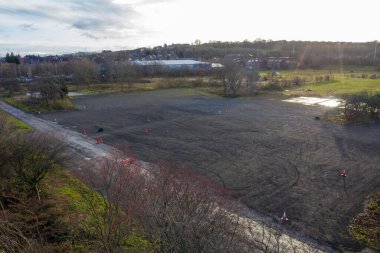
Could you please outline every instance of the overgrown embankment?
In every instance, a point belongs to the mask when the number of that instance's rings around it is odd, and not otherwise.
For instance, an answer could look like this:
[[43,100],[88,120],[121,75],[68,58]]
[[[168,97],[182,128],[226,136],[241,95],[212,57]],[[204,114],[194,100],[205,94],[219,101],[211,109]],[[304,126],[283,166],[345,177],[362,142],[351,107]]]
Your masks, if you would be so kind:
[[[87,210],[91,208],[81,198],[80,192],[85,192],[96,200],[93,207],[100,211],[104,208],[99,195],[78,180],[63,170],[60,164],[63,160],[64,146],[60,143],[49,137],[34,132],[31,127],[0,110],[0,239],[0,252],[99,252],[98,238],[94,232],[94,227],[100,224],[94,224],[92,215]],[[123,250],[129,251],[134,250],[145,251],[147,243],[138,231],[134,231],[123,236]]]

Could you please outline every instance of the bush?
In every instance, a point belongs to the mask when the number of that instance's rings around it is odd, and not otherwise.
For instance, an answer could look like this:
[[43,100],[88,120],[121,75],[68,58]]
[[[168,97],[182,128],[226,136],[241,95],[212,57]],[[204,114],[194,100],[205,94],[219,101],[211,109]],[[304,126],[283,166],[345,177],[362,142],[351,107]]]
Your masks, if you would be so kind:
[[62,100],[54,100],[49,102],[49,108],[47,109],[55,111],[62,110],[72,110],[76,108],[76,106],[69,100],[66,99]]
[[380,117],[380,94],[371,95],[367,93],[362,93],[364,94],[352,95],[345,98],[346,101],[342,109],[345,120],[353,122],[362,121],[375,120]]
[[30,93],[32,94],[32,98],[34,98],[43,101],[47,106],[51,100],[60,100],[64,99],[67,95],[68,93],[68,89],[64,80],[59,78],[46,78],[48,79],[43,79],[37,84],[32,85],[31,88]]
[[377,79],[379,77],[375,74],[372,74],[370,77],[370,79]]

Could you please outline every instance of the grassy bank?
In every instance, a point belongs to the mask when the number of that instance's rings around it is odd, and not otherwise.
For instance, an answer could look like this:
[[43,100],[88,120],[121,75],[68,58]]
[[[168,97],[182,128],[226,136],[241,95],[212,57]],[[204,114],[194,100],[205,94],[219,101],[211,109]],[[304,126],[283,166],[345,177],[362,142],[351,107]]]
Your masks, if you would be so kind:
[[284,94],[289,95],[297,95],[320,96],[335,96],[339,97],[358,94],[365,92],[376,94],[380,94],[380,79],[357,79],[359,78],[352,79],[348,79],[337,77],[332,81],[320,83],[312,82],[307,84],[300,87],[295,87],[284,92]]
[[49,101],[48,105],[39,101],[34,101],[26,97],[22,96],[19,97],[8,97],[3,99],[4,101],[5,102],[23,111],[30,113],[46,112],[51,111],[67,110],[71,110],[76,109],[76,107],[69,99],[57,100]]
[[10,125],[16,129],[24,132],[28,132],[32,130],[32,127],[20,120],[19,120],[11,115],[4,111],[0,110],[0,118],[1,118],[7,121]]
[[[101,215],[106,212],[105,203],[111,204],[98,193],[82,183],[59,165],[64,157],[57,157],[53,154],[62,154],[64,150],[60,148],[60,142],[56,142],[52,139],[43,139],[43,135],[33,132],[31,127],[0,109],[0,165],[1,169],[0,178],[0,252],[26,252],[30,253],[45,252],[99,252],[99,229],[107,230],[107,225],[103,223],[94,223],[95,218],[89,210],[93,207]],[[149,244],[144,238],[137,226],[132,226],[126,234],[122,234],[122,252],[149,252]],[[85,201],[83,193],[92,198],[91,202]]]
[[[96,250],[93,233],[93,222],[95,218],[90,215],[89,214],[88,210],[93,207],[89,206],[89,202],[83,199],[83,191],[94,200],[93,203],[97,203],[96,210],[97,208],[100,213],[104,207],[102,204],[104,200],[99,194],[82,183],[76,178],[67,172],[60,169],[56,169],[47,175],[44,181],[45,187],[47,193],[46,197],[52,200],[60,208],[64,210],[63,220],[71,229],[71,240],[74,244],[72,249],[87,252],[87,251]],[[124,239],[124,246],[126,251],[131,250],[148,252],[149,243],[144,238],[141,232],[140,233],[136,227],[136,230],[130,232]]]

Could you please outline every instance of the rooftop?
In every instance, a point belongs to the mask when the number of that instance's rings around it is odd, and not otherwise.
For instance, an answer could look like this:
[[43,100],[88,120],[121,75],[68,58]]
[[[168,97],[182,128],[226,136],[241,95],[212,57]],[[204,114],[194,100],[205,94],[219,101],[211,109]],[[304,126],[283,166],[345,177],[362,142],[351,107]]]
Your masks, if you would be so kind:
[[197,65],[204,64],[208,64],[210,63],[200,61],[192,60],[153,60],[149,61],[134,61],[134,63],[141,65]]

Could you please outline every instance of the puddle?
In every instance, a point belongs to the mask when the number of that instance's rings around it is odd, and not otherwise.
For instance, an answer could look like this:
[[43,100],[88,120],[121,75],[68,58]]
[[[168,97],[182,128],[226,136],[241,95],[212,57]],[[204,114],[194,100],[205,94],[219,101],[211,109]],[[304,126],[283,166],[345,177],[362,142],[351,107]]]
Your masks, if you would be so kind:
[[[26,94],[27,96],[31,96],[35,98],[40,98],[41,96],[40,92],[27,92]],[[80,96],[85,95],[85,94],[77,92],[68,92],[68,96],[71,97]]]
[[343,102],[343,100],[342,99],[332,98],[327,98],[309,97],[296,97],[298,98],[293,98],[285,100],[282,101],[294,103],[299,103],[305,105],[312,105],[310,106],[319,105],[329,107],[339,107]]
[[72,97],[85,95],[85,94],[78,92],[68,92],[68,96]]

